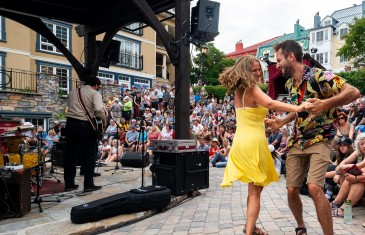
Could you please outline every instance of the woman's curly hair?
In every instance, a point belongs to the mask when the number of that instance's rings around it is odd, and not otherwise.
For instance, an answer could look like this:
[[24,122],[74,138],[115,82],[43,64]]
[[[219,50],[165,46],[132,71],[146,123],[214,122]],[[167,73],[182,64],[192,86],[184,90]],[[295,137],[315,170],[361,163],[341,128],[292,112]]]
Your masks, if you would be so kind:
[[[254,86],[257,84],[256,80],[252,72],[252,66],[255,61],[259,63],[261,68],[260,61],[255,57],[251,55],[240,57],[233,66],[228,68],[220,75],[219,79],[220,83],[231,91],[234,91],[241,87],[245,90]],[[259,83],[264,83],[263,76],[262,76]],[[262,74],[262,67],[261,72]]]

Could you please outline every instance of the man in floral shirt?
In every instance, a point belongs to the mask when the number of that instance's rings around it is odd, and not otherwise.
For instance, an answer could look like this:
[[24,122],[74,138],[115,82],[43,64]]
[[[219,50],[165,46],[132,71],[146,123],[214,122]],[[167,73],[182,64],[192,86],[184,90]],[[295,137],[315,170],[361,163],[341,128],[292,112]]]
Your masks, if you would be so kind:
[[299,189],[307,172],[307,181],[309,192],[315,204],[318,218],[323,230],[323,234],[333,234],[333,228],[330,205],[323,192],[323,188],[327,166],[330,159],[330,144],[329,139],[334,120],[336,114],[335,109],[356,99],[360,96],[360,92],[355,88],[350,85],[342,78],[328,71],[324,71],[319,69],[309,67],[303,64],[303,54],[301,46],[295,41],[291,40],[287,40],[274,46],[276,52],[277,64],[277,68],[281,69],[284,76],[290,77],[285,85],[289,92],[289,98],[292,104],[299,105],[304,101],[311,102],[312,106],[309,108],[309,112],[291,113],[282,119],[276,118],[273,126],[280,127],[291,121],[295,120],[294,131],[294,135],[288,145],[290,148],[286,159],[288,198],[289,206],[297,222],[298,226],[295,230],[297,234],[307,234],[306,228],[303,219],[302,211],[303,213],[302,203],[299,194]]

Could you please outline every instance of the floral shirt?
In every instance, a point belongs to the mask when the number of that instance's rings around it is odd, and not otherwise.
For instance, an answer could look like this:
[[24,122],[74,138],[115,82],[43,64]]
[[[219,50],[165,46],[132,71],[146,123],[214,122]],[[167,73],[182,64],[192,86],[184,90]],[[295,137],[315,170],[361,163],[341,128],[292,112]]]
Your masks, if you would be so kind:
[[[293,78],[288,79],[285,86],[289,92],[289,97],[292,104],[298,105],[310,98],[326,99],[339,94],[341,88],[346,81],[342,78],[330,72],[315,68],[311,68],[305,65],[304,66],[303,80],[299,87],[295,86]],[[294,131],[293,135],[288,143],[288,147],[297,142],[302,150],[305,148],[330,137],[331,131],[333,131],[334,125],[333,127],[334,118],[336,118],[336,108],[331,108],[324,111],[316,117],[311,117],[309,112],[304,111],[297,114],[295,121]]]

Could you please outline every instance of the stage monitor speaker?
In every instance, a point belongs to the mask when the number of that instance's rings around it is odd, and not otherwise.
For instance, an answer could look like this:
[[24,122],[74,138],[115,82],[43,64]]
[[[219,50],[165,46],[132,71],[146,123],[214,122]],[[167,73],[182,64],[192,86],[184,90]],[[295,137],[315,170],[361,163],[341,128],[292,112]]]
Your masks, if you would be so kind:
[[31,175],[31,169],[25,169],[25,170],[17,172],[16,171],[11,173],[11,178],[7,179],[0,180],[0,220],[4,218],[13,217],[20,217],[31,211],[31,178],[30,173]]
[[191,32],[191,36],[193,40],[197,40],[203,43],[213,41],[215,37],[219,34],[218,30],[219,18],[219,13],[220,3],[212,1],[206,0],[199,0],[196,6],[192,8]]
[[201,189],[209,188],[209,156],[208,151],[184,152],[177,153],[159,152],[154,152],[154,164],[150,167],[153,174],[153,184],[165,186],[171,189],[171,194],[177,196],[192,192]]
[[[110,64],[113,65],[119,63],[120,52],[120,48],[121,42],[117,40],[112,40],[108,46],[104,54],[103,55],[100,66],[102,67],[109,68]],[[98,54],[98,52],[101,46],[102,42],[100,41],[96,41],[96,50]]]
[[120,160],[120,162],[123,167],[127,167],[142,168],[149,166],[150,161],[149,160],[149,154],[147,153],[144,154],[143,159],[143,166],[141,161],[142,153],[140,152],[125,152],[122,156]]

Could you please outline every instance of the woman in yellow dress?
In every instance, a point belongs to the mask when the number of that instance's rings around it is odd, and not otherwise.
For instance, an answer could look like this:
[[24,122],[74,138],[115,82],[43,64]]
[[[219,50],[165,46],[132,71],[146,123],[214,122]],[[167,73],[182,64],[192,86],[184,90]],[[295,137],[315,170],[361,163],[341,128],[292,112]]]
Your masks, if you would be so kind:
[[268,145],[265,134],[265,126],[264,121],[269,109],[272,110],[290,112],[302,112],[309,103],[304,102],[299,106],[292,105],[273,100],[256,85],[263,82],[263,72],[259,60],[252,56],[245,56],[236,61],[234,66],[230,67],[220,75],[220,81],[222,85],[235,92],[235,97],[234,102],[236,110],[237,128],[234,138],[224,176],[221,186],[226,187],[231,186],[234,181],[239,180],[248,184],[247,210],[246,223],[244,232],[248,234],[267,234],[255,226],[258,216],[260,208],[260,195],[264,186],[266,186],[270,183],[279,180],[275,170],[274,163]]

